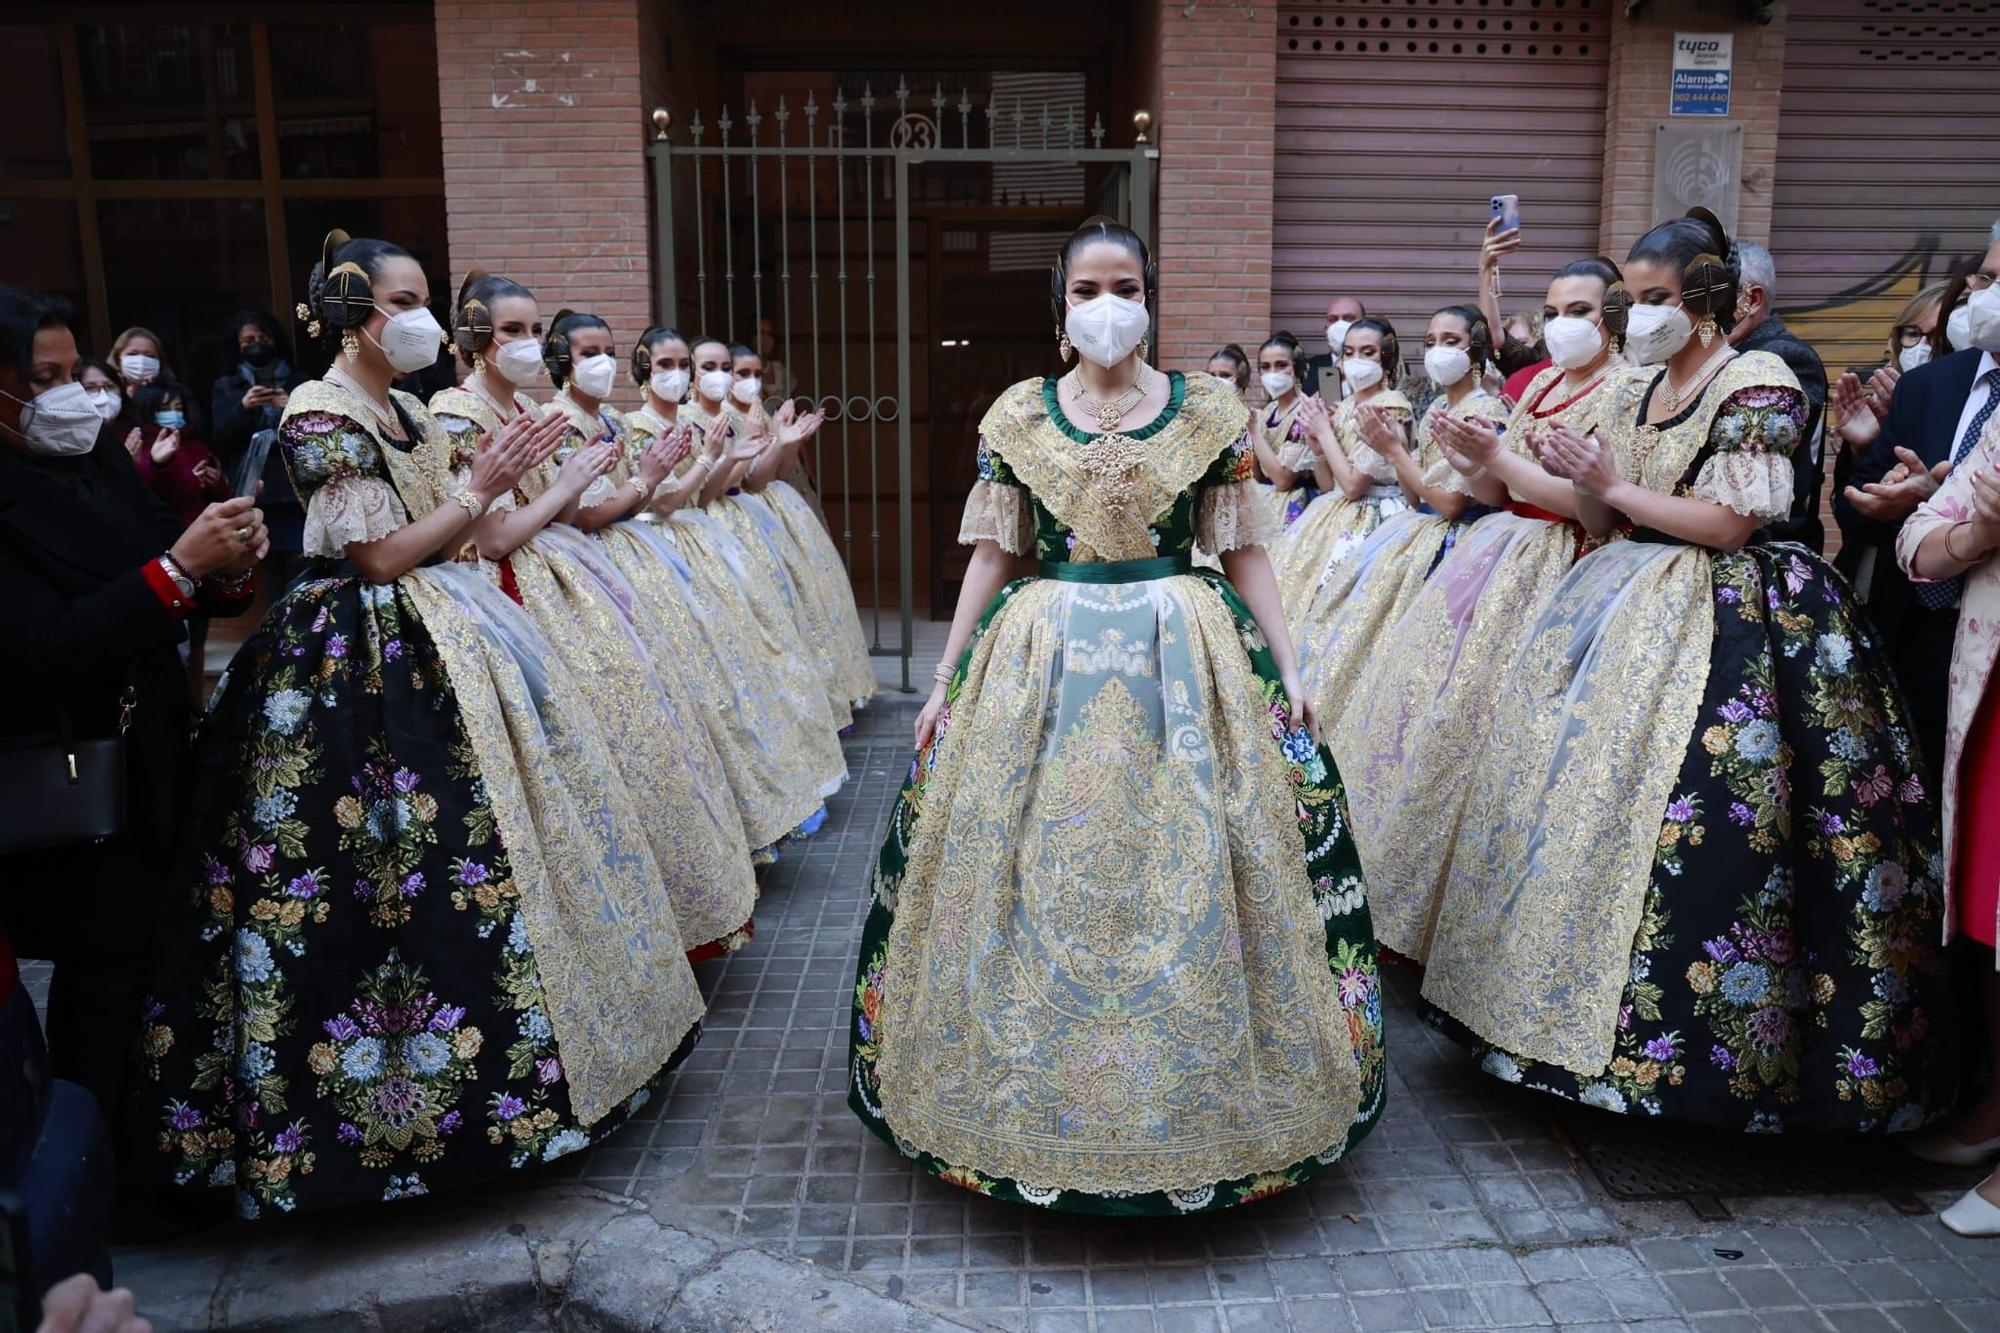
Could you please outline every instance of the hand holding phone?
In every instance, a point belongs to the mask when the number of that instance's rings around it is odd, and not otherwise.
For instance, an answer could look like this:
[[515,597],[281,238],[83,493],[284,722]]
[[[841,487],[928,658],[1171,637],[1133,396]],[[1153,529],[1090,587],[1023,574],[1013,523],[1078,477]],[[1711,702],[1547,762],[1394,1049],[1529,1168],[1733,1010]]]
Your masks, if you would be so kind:
[[260,488],[270,453],[277,436],[276,430],[267,429],[254,432],[236,478],[235,491],[237,496],[255,496]]
[[1519,231],[1521,225],[1518,196],[1511,193],[1492,195],[1488,201],[1492,222],[1489,229],[1492,234],[1499,235]]

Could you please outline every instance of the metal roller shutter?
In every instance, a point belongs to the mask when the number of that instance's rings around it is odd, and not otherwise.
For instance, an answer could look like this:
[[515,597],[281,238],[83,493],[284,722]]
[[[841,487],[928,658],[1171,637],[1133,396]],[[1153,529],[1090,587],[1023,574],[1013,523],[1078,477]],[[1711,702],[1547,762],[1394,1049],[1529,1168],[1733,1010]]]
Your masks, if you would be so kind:
[[1274,328],[1291,328],[1317,353],[1327,300],[1349,293],[1392,320],[1415,361],[1427,315],[1441,305],[1474,300],[1476,257],[1492,194],[1520,195],[1524,246],[1503,270],[1503,311],[1540,304],[1548,275],[1563,262],[1597,253],[1611,12],[1608,0],[1451,0],[1414,7],[1399,0],[1325,0],[1279,5],[1272,296]]
[[1771,246],[1779,269],[1780,305],[1792,327],[1813,342],[1830,367],[1879,361],[1883,337],[1901,307],[1923,284],[1946,277],[1954,261],[1985,251],[1989,226],[2000,216],[2000,7],[1985,0],[1828,0],[1789,6]]

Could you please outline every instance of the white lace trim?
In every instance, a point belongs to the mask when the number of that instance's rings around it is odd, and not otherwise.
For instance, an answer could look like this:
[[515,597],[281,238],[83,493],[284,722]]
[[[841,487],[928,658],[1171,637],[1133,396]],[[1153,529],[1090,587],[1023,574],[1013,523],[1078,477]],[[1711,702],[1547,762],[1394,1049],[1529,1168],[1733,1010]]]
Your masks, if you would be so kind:
[[314,493],[307,506],[303,538],[303,554],[310,557],[342,557],[350,543],[377,541],[409,523],[408,515],[399,497],[387,482],[377,477],[342,477],[329,482]]
[[[488,507],[486,513],[512,512],[517,509],[516,491],[510,491],[495,499]],[[452,493],[471,488],[471,467],[467,466],[456,470],[453,475]]]
[[1281,525],[1278,512],[1256,482],[1238,482],[1207,487],[1201,495],[1195,523],[1196,542],[1201,549],[1213,554],[1266,543],[1276,536]]
[[1308,438],[1296,441],[1286,440],[1276,452],[1277,462],[1291,471],[1311,475],[1319,453],[1317,446]]
[[981,479],[975,482],[967,498],[959,536],[959,544],[970,545],[982,540],[993,540],[1010,554],[1025,555],[1035,547],[1035,524],[1032,506],[1024,489],[1015,485]]
[[580,500],[580,508],[593,508],[614,498],[624,484],[608,473],[593,481],[586,489]]
[[1793,502],[1794,473],[1790,459],[1782,454],[1768,453],[1725,452],[1714,455],[1703,465],[1690,492],[1696,497],[1722,505],[1741,515],[1772,521],[1788,516]]
[[1421,478],[1425,486],[1451,493],[1470,496],[1474,494],[1470,478],[1463,475],[1445,458],[1441,457],[1434,461]]

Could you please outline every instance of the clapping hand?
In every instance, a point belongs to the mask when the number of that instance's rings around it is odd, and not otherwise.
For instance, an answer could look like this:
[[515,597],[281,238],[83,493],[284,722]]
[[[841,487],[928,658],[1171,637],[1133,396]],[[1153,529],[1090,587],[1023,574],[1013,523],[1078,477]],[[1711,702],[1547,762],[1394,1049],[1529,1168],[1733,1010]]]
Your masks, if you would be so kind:
[[1378,453],[1391,460],[1407,452],[1403,424],[1382,407],[1369,406],[1361,408],[1358,413],[1359,430],[1365,442]]
[[155,438],[150,448],[150,457],[155,467],[163,467],[172,461],[179,449],[179,432],[176,428],[163,430]]
[[689,451],[690,445],[687,431],[676,429],[653,439],[641,453],[637,465],[637,473],[649,492],[659,487],[672,473]]
[[617,446],[611,442],[599,440],[575,450],[562,465],[558,473],[557,487],[572,495],[579,496],[596,480],[610,471],[617,464],[619,453]]
[[[1432,436],[1452,459],[1452,465],[1464,475],[1470,476],[1485,468],[1500,448],[1499,434],[1492,422],[1476,417],[1462,419],[1441,414],[1432,424]],[[1460,458],[1469,466],[1461,466]]]
[[195,479],[205,490],[215,490],[225,485],[225,479],[220,467],[213,457],[205,457],[193,467],[192,474]]
[[1547,430],[1542,441],[1544,467],[1554,475],[1567,477],[1582,494],[1604,503],[1620,481],[1609,450],[1595,433],[1584,437],[1569,427],[1559,425]]
[[1927,467],[1919,457],[1906,448],[1898,446],[1894,451],[1899,461],[1879,482],[1869,483],[1861,487],[1848,486],[1843,493],[1854,509],[1864,517],[1875,521],[1899,523],[1933,494],[1951,470],[1949,459]]
[[143,437],[141,430],[135,427],[129,431],[123,442],[127,453],[135,463],[139,461],[144,444]]
[[788,400],[777,415],[776,422],[778,443],[782,446],[788,446],[811,437],[824,422],[824,414],[817,410],[800,417],[796,415],[794,404]]
[[704,446],[707,457],[713,462],[719,462],[724,458],[730,433],[729,417],[725,412],[710,420],[704,429]]
[[567,424],[561,413],[551,413],[538,419],[525,413],[516,416],[481,442],[472,462],[470,487],[485,506],[512,491],[524,475],[551,457],[567,429]]
[[1323,399],[1315,395],[1301,399],[1297,420],[1303,433],[1314,441],[1323,452],[1331,449],[1338,450],[1338,442],[1333,432],[1330,413]]

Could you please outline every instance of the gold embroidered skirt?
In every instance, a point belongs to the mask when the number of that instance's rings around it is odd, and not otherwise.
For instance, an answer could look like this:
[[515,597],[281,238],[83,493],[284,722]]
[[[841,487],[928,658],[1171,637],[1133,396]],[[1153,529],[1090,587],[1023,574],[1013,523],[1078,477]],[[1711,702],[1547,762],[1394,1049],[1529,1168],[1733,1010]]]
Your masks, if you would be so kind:
[[810,677],[799,664],[760,650],[755,637],[756,622],[739,594],[734,600],[704,599],[674,524],[635,520],[612,524],[598,534],[608,555],[672,639],[652,649],[657,670],[678,676],[701,703],[699,712],[718,751],[751,847],[763,850],[821,815],[824,797],[845,771],[836,738],[822,714],[808,706]]
[[826,526],[811,504],[793,487],[781,480],[772,482],[761,495],[791,538],[804,563],[791,571],[807,597],[820,612],[828,630],[840,687],[856,707],[865,705],[878,687],[865,631],[856,603],[851,579]]
[[790,639],[798,644],[813,671],[837,732],[852,725],[853,699],[838,677],[839,667],[831,633],[809,587],[800,584],[793,570],[805,562],[795,543],[768,504],[756,496],[739,493],[725,495],[703,511],[721,523],[739,544],[749,579],[761,598],[790,620]]
[[616,768],[636,804],[664,880],[664,890],[690,951],[737,937],[751,918],[757,891],[746,832],[732,800],[724,766],[699,717],[700,701],[666,663],[656,663],[646,646],[648,639],[663,643],[671,637],[661,628],[642,635],[633,624],[647,610],[596,542],[567,524],[546,528],[509,557],[525,609],[568,665],[606,740]]
[[[1340,1157],[1380,1112],[1380,1000],[1361,884],[1324,749],[1282,747],[1282,695],[1266,646],[1232,589],[1208,576],[1171,575],[1124,583],[1018,582],[1000,594],[963,658],[939,737],[913,767],[884,844],[857,982],[851,1102],[867,1123],[928,1171],[983,1193],[1057,1208],[1114,1213],[1173,1213],[1231,1206],[1293,1185]],[[1188,566],[1166,558],[1133,567]]]
[[1468,529],[1369,656],[1353,687],[1332,744],[1347,782],[1352,829],[1368,878],[1377,935],[1382,945],[1420,963],[1427,959],[1439,896],[1468,800],[1468,779],[1484,750],[1504,676],[1544,607],[1574,563],[1578,530],[1573,524],[1496,513]]
[[1351,500],[1338,490],[1321,494],[1270,544],[1269,551],[1286,618],[1296,641],[1322,582],[1337,565],[1358,552],[1363,542],[1388,518],[1411,508],[1397,487],[1384,484],[1358,500]]

